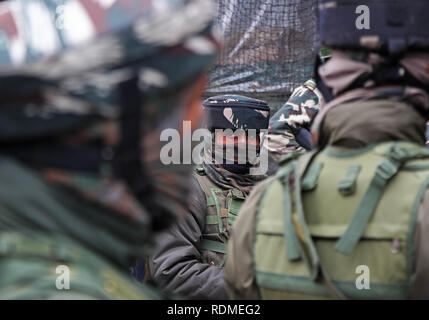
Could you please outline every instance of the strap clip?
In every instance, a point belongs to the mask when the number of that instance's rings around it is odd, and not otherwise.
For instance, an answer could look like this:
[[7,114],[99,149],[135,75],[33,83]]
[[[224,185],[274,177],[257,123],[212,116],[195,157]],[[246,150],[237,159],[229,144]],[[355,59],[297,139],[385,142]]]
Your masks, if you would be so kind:
[[396,174],[401,163],[399,161],[391,159],[388,159],[378,164],[376,170],[375,174],[379,176],[384,180],[388,180]]
[[361,166],[359,165],[352,165],[347,168],[347,169],[345,177],[339,182],[338,188],[339,192],[344,196],[348,196],[351,195],[355,192],[356,188],[356,181],[361,168]]

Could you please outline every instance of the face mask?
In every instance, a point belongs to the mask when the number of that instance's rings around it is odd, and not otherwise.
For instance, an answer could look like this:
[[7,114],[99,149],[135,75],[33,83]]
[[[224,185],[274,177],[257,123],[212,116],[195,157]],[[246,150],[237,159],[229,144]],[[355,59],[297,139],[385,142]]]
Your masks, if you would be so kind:
[[245,174],[249,173],[249,169],[258,164],[260,149],[260,136],[258,130],[249,130],[251,131],[238,130],[235,132],[221,131],[216,132],[212,134],[212,144],[207,151],[208,157],[205,157],[214,163],[215,163],[220,165],[228,171],[239,174]]

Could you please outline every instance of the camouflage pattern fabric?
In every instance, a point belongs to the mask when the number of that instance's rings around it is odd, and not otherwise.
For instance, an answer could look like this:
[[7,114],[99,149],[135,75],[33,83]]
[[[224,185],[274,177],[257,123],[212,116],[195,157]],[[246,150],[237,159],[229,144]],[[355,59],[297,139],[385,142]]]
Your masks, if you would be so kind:
[[[1,4],[0,31],[4,46],[0,48],[0,93],[2,104],[0,115],[0,142],[22,141],[48,138],[61,145],[69,148],[98,145],[97,150],[92,150],[88,158],[96,157],[103,166],[80,171],[60,164],[56,166],[36,162],[49,180],[70,186],[89,198],[122,214],[141,218],[143,210],[137,200],[132,198],[129,188],[114,177],[110,165],[115,156],[114,149],[120,139],[120,120],[122,105],[121,88],[126,82],[136,78],[138,90],[133,99],[145,99],[141,117],[146,134],[142,139],[142,160],[148,172],[152,173],[156,191],[161,190],[160,195],[153,196],[161,203],[171,202],[170,198],[162,196],[168,192],[180,203],[186,196],[178,190],[187,190],[186,176],[192,171],[192,167],[162,166],[159,159],[160,142],[159,135],[162,130],[168,128],[180,128],[183,120],[197,120],[199,112],[183,105],[189,102],[177,97],[193,95],[191,86],[213,59],[219,46],[211,31],[212,5],[210,1],[202,0],[184,1],[113,1],[100,3],[89,0],[67,0],[56,2],[48,0],[30,0],[25,2],[19,1],[9,1]],[[42,154],[48,149],[38,143],[24,148],[30,153]],[[45,28],[43,33],[36,32],[40,23]],[[35,16],[24,23],[30,12]],[[71,26],[66,21],[80,21]],[[81,180],[92,181],[83,186]],[[169,208],[170,212],[186,212]],[[188,19],[195,22],[191,25],[187,24]],[[60,155],[52,154],[51,159]],[[203,87],[203,83],[193,85]]]
[[204,170],[210,180],[218,186],[223,189],[229,189],[236,188],[242,191],[246,194],[248,194],[256,183],[266,178],[268,176],[262,175],[257,176],[248,174],[236,174],[227,170],[219,165],[207,164],[203,164]]
[[[212,32],[213,6],[211,0],[115,0],[109,1],[75,0],[56,1],[46,0],[13,0],[0,4],[0,35],[2,42],[0,49],[0,142],[1,147],[0,174],[4,179],[0,182],[0,204],[12,209],[5,211],[0,220],[0,233],[31,234],[52,239],[59,235],[101,258],[106,267],[113,266],[121,276],[129,277],[129,267],[148,253],[156,228],[161,228],[176,217],[187,213],[186,202],[192,165],[178,165],[164,166],[160,160],[160,133],[165,129],[176,128],[182,133],[182,122],[189,119],[196,127],[201,115],[200,95],[204,89],[204,72],[215,57],[219,44]],[[14,270],[3,267],[14,264],[12,255],[6,253],[1,258],[4,277],[10,279],[9,287],[22,283],[28,272],[10,277]],[[32,266],[45,273],[52,272],[50,257],[45,256]],[[45,288],[38,286],[38,281],[26,281],[30,290],[42,296]],[[37,198],[33,189],[24,194],[20,185],[39,190]],[[92,269],[88,278],[99,279],[96,269]],[[11,167],[23,174],[11,175]],[[113,284],[125,290],[121,280]],[[19,263],[25,265],[26,255]],[[29,256],[37,253],[27,250]],[[63,17],[65,25],[58,23]]]
[[216,96],[208,98],[203,102],[205,118],[205,125],[209,130],[218,129],[230,129],[234,130],[241,129],[254,129],[258,130],[267,128],[269,119],[269,113],[270,109],[268,105],[265,101],[255,99],[239,95],[224,95],[222,96]]
[[[213,59],[218,46],[209,26],[212,18],[211,2],[203,0],[193,1],[110,1],[103,5],[91,0],[66,0],[53,5],[51,0],[31,0],[27,1],[9,1],[1,4],[0,29],[1,43],[8,44],[0,52],[0,89],[2,105],[0,139],[5,140],[44,137],[60,132],[69,131],[104,119],[116,121],[120,115],[120,85],[136,76],[139,84],[139,92],[147,98],[157,96],[156,101],[149,103],[153,120],[146,125],[155,126],[174,110],[180,109],[169,105],[172,99],[159,97],[163,92],[179,88],[184,84],[192,82]],[[43,16],[46,29],[42,34],[35,32],[37,28],[31,24],[19,27],[29,12],[37,12],[36,17]],[[56,11],[63,11],[70,21],[79,21],[87,28],[57,28]],[[197,22],[188,27],[184,21],[193,17],[197,10],[201,11]],[[83,39],[78,40],[65,36],[70,33],[82,34]],[[55,50],[47,51],[45,43],[56,42]],[[170,19],[174,12],[178,18]],[[170,126],[178,124],[171,121]]]
[[309,80],[299,87],[296,88],[285,105],[274,114],[270,121],[267,137],[264,142],[264,147],[267,148],[271,156],[278,161],[282,156],[288,153],[296,151],[305,151],[306,149],[297,140],[297,136],[301,134],[303,130],[310,131],[311,126],[314,119],[318,113],[320,107],[323,102],[323,98],[316,86],[314,80]]

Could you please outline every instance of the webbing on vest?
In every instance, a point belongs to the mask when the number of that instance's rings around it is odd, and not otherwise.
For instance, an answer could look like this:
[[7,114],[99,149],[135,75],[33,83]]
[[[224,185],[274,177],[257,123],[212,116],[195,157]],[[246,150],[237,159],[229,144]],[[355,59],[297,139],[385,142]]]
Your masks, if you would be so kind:
[[198,172],[198,175],[196,175],[196,179],[206,197],[206,201],[207,207],[212,206],[216,206],[217,216],[206,216],[206,223],[209,224],[217,224],[218,226],[219,233],[222,233],[222,222],[220,214],[220,207],[218,202],[216,196],[215,192],[220,191],[222,190],[218,188],[210,188],[200,181],[201,173],[204,173],[204,169],[201,167],[196,167],[196,171]]
[[308,191],[313,190],[317,185],[317,181],[320,173],[323,167],[323,163],[318,163],[310,167],[307,174],[304,176],[302,184],[302,189]]
[[[287,256],[289,260],[297,260],[303,258],[309,270],[310,275],[313,280],[317,278],[319,271],[319,259],[304,216],[302,204],[300,180],[299,175],[298,164],[296,160],[291,160],[277,175],[283,185],[284,191],[284,214],[285,241],[287,252]],[[290,188],[291,181],[294,181],[294,188]]]
[[347,255],[351,253],[362,236],[367,225],[374,211],[389,180],[397,174],[401,166],[406,160],[424,157],[429,157],[429,151],[421,148],[402,149],[396,142],[390,145],[385,155],[386,159],[381,162],[377,165],[375,173],[356,210],[353,215],[351,220],[345,232],[336,244],[336,250]]
[[283,195],[284,217],[284,229],[285,243],[287,251],[287,256],[289,260],[296,260],[301,258],[301,253],[299,247],[299,241],[296,234],[293,226],[292,215],[292,209],[290,193],[290,184],[289,186],[290,173],[292,168],[289,166],[285,169],[289,169],[284,173],[283,182],[283,189],[284,187]]
[[347,168],[346,172],[345,177],[339,182],[338,187],[339,192],[344,196],[348,196],[354,193],[356,188],[356,183],[358,175],[361,169],[361,165],[351,165]]
[[[320,260],[319,261],[319,265],[322,276],[322,280],[330,294],[337,299],[343,300],[348,299],[341,291],[332,281]],[[300,178],[305,179],[306,175],[309,174],[308,170],[314,159],[321,150],[318,148],[301,156],[298,165],[298,172]],[[311,183],[307,182],[308,183],[307,187],[310,187],[308,191],[312,190],[317,184],[317,180],[323,167],[323,163],[317,163],[311,174],[312,178]],[[304,180],[302,188],[304,191]]]
[[216,252],[226,254],[227,250],[227,244],[222,242],[215,241],[206,239],[203,239],[201,243],[201,247],[202,249]]
[[[315,246],[305,220],[302,204],[301,193],[300,179],[303,178],[303,184],[302,189],[312,190],[317,184],[317,180],[324,163],[318,163],[310,168],[312,160],[321,151],[317,149],[302,156],[300,162],[293,160],[280,171],[277,176],[281,179],[283,186],[284,232],[285,243],[287,256],[289,260],[298,260],[302,258],[302,253],[304,253],[304,260],[310,273],[312,279],[316,280],[321,270],[324,284],[333,297],[339,299],[344,299],[346,298],[338,288],[333,283],[321,264],[316,251]],[[292,178],[295,182],[295,189],[290,191],[290,182]],[[296,218],[296,213],[292,214],[292,207],[294,207],[298,213],[298,219],[293,219],[293,214]],[[296,159],[296,155],[291,154],[283,160]],[[299,240],[297,235],[300,235]]]
[[229,224],[232,225],[237,217],[240,209],[245,200],[246,196],[243,193],[243,192],[238,189],[235,188],[231,190],[231,194],[232,196],[230,201],[228,205],[228,216]]
[[[235,188],[231,189],[231,197],[227,205],[229,208],[223,208],[222,209],[216,194],[218,192],[222,192],[223,189],[211,187],[202,180],[199,180],[205,175],[205,171],[203,167],[200,166],[195,168],[197,172],[196,179],[198,182],[206,197],[207,207],[212,206],[216,206],[216,215],[206,215],[205,221],[206,225],[217,225],[219,234],[222,234],[224,225],[222,218],[228,218],[228,222],[231,226],[238,215],[239,210],[245,199],[245,194],[240,190]],[[200,245],[200,249],[226,254],[227,248],[227,240],[220,237],[225,242],[216,241],[207,239],[203,239]]]

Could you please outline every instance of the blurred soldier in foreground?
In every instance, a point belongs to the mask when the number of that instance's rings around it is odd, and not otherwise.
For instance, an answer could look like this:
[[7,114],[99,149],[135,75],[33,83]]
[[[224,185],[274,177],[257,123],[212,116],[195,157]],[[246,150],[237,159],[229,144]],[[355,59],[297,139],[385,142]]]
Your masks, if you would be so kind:
[[268,150],[271,157],[277,161],[285,154],[296,151],[312,150],[310,129],[315,117],[318,113],[320,106],[323,102],[323,98],[314,81],[309,79],[302,85],[296,88],[284,106],[281,107],[273,116],[270,121],[267,137],[264,141],[264,145]]
[[429,23],[425,14],[429,9],[429,1],[375,1],[368,5],[372,18],[370,31],[355,29],[355,10],[360,1],[337,1],[325,0],[320,2],[320,38],[324,44],[333,48],[332,59],[319,67],[317,83],[328,103],[324,105],[312,125],[318,149],[305,155],[293,154],[284,159],[277,174],[254,188],[241,210],[228,245],[228,258],[225,268],[225,276],[231,298],[259,299],[315,299],[335,298],[372,299],[429,298],[429,152],[425,146],[425,124],[429,117]]
[[[197,121],[200,114],[200,95],[204,88],[203,71],[213,59],[218,46],[211,33],[212,5],[206,0],[176,1],[112,1],[107,4],[97,4],[90,0],[64,1],[63,11],[53,6],[51,1],[37,1],[37,11],[33,0],[19,4],[11,1],[2,4],[0,22],[2,42],[5,46],[0,48],[0,89],[1,93],[0,124],[0,275],[0,299],[145,299],[159,297],[153,290],[134,282],[129,274],[129,267],[148,253],[155,232],[168,226],[176,217],[185,215],[191,166],[179,165],[163,166],[160,161],[160,132],[167,128],[181,128],[183,120]],[[53,20],[58,12],[62,12],[65,25]],[[37,21],[23,19],[34,14]],[[37,24],[45,27],[38,33]],[[74,24],[67,27],[67,21]]]
[[[187,297],[201,299],[228,299],[223,276],[223,267],[226,256],[226,245],[232,225],[242,204],[255,183],[265,178],[265,174],[253,175],[251,169],[260,164],[249,150],[252,146],[255,150],[254,156],[259,158],[262,130],[267,130],[269,119],[269,108],[266,102],[237,95],[214,96],[204,101],[205,128],[211,133],[208,143],[203,151],[203,164],[197,167],[195,172],[188,206],[191,214],[157,238],[157,246],[150,260],[150,270],[152,278],[164,289]],[[246,158],[243,164],[240,160],[240,151]]]

